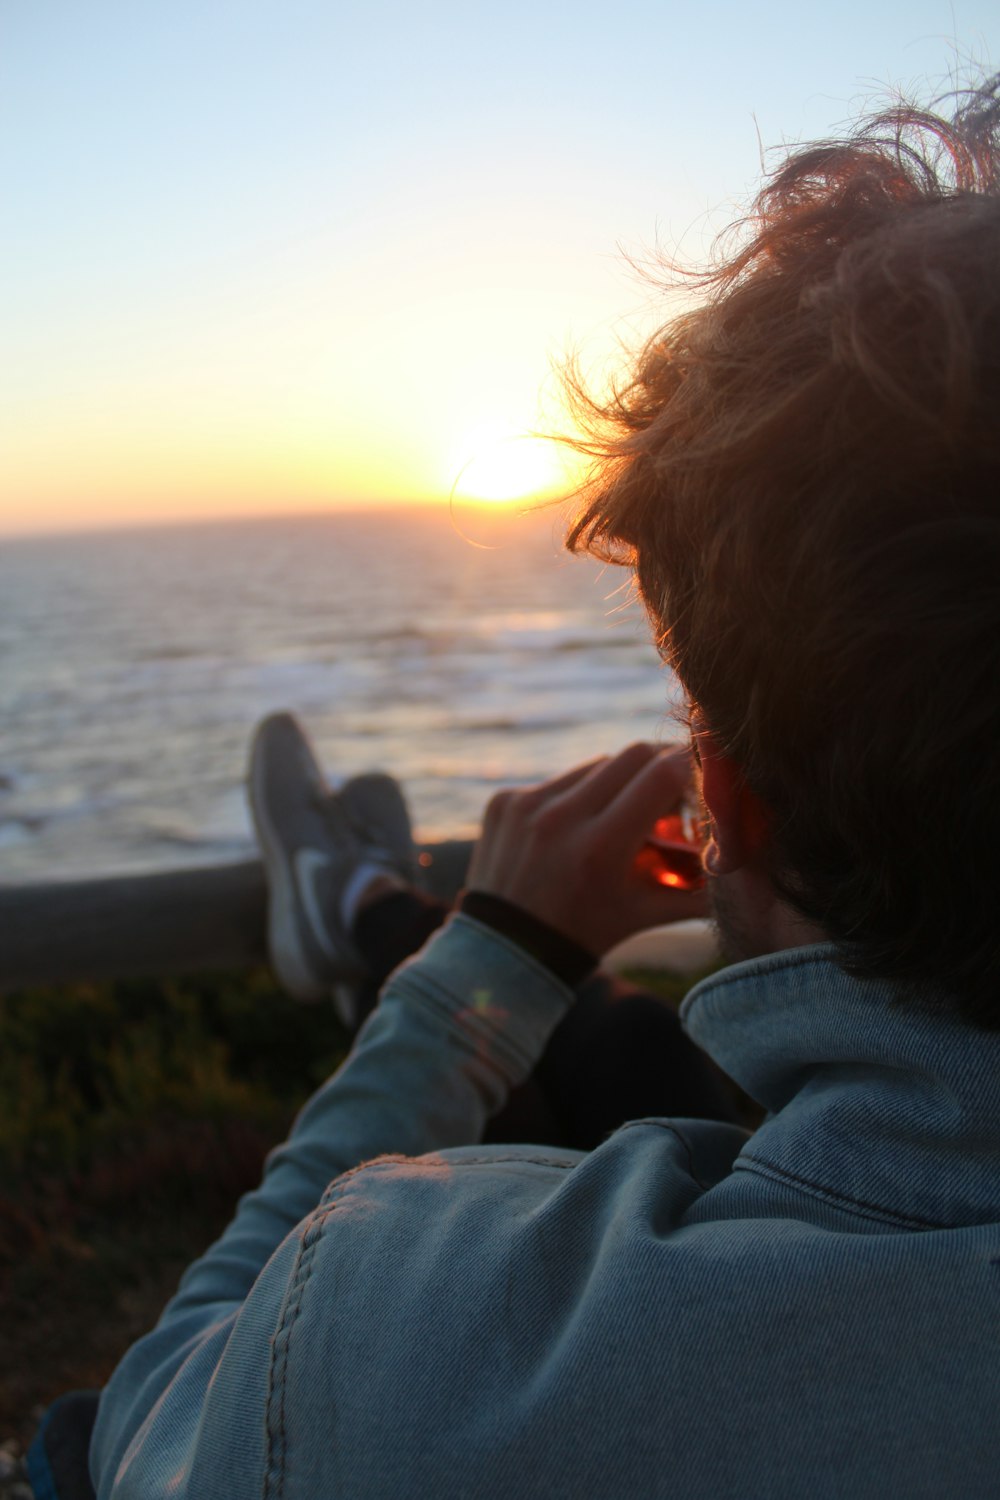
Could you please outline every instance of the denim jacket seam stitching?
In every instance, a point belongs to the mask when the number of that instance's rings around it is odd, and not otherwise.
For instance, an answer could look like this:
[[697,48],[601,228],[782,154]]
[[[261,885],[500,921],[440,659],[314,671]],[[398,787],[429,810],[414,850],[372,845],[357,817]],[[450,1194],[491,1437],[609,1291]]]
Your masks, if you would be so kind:
[[336,1203],[317,1209],[302,1236],[292,1281],[285,1298],[279,1325],[271,1341],[272,1352],[265,1417],[266,1447],[263,1493],[264,1500],[280,1500],[284,1492],[285,1464],[288,1442],[285,1427],[285,1397],[293,1331],[300,1315],[306,1286],[312,1273],[316,1250],[327,1220]]
[[334,1208],[350,1182],[355,1176],[376,1166],[405,1163],[414,1161],[418,1158],[396,1153],[383,1153],[367,1159],[350,1168],[346,1169],[334,1177],[323,1192],[315,1211],[317,1215]]
[[859,1217],[911,1229],[935,1230],[948,1227],[941,1222],[910,1215],[898,1214],[891,1210],[865,1201],[815,1182],[743,1152],[734,1164],[734,1170],[742,1170],[780,1179],[821,1199],[841,1207]]
[[573,1170],[578,1163],[540,1155],[512,1155],[510,1156],[466,1157],[461,1162],[445,1162],[433,1163],[436,1167],[452,1170],[458,1167],[467,1165],[520,1164],[553,1166],[566,1170]]
[[[420,1170],[433,1169],[452,1172],[461,1167],[513,1163],[559,1167],[567,1171],[575,1168],[578,1163],[543,1155],[467,1156],[458,1161],[443,1161],[424,1156],[410,1156],[394,1154],[387,1154],[370,1160],[343,1174],[328,1191],[332,1193],[359,1173],[387,1166],[413,1166],[419,1164]],[[328,1205],[332,1207],[337,1204],[333,1201]]]

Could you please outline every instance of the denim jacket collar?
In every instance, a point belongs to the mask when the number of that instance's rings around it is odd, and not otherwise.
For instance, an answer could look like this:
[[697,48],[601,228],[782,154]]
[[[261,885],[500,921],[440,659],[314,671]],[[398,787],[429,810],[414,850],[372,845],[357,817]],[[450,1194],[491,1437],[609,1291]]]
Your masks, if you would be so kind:
[[781,1178],[875,1220],[913,1229],[995,1222],[1000,1212],[1000,1034],[974,1029],[934,1002],[933,992],[901,994],[891,983],[856,979],[839,968],[832,944],[780,952],[730,967],[693,988],[681,1014],[688,1032],[750,1096],[772,1113],[745,1147],[743,1166]]

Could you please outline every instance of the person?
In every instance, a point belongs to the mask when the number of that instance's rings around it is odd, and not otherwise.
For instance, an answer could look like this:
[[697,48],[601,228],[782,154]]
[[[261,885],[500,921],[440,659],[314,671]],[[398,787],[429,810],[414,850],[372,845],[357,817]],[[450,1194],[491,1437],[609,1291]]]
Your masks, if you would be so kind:
[[[461,906],[388,978],[343,1067],[314,1097],[221,1238],[188,1272],[156,1328],[128,1352],[102,1396],[90,1467],[101,1497],[559,1497],[993,1497],[1000,1463],[1000,1036],[996,853],[1000,837],[1000,113],[996,80],[963,98],[952,121],[902,106],[860,122],[845,139],[796,150],[766,182],[735,242],[701,280],[701,301],[661,329],[603,409],[578,390],[595,470],[569,541],[631,564],[661,647],[690,699],[690,755],[642,745],[490,802]],[[590,1143],[483,1139],[571,1016],[593,964],[624,935],[691,911],[692,896],[648,881],[638,857],[653,821],[682,798],[692,769],[708,822],[702,862],[730,965],[696,986],[682,1008],[685,1030],[767,1113],[756,1130],[665,1103]],[[372,830],[346,792],[319,799],[338,828],[308,852],[308,771],[267,750],[257,784],[280,929],[306,984],[323,978],[323,961],[360,975],[394,904],[420,921],[398,808]]]
[[[378,773],[353,777],[333,794],[303,727],[292,715],[279,712],[259,725],[252,747],[248,784],[251,809],[269,880],[268,945],[274,970],[289,993],[306,1004],[330,998],[349,1033],[354,1035],[376,1006],[385,982],[402,963],[420,950],[451,914],[448,903],[425,894],[404,795],[393,777]],[[682,1031],[673,1010],[636,986],[599,968],[594,954],[520,907],[474,887],[458,902],[460,911],[519,944],[574,991],[574,1003],[556,1027],[531,1074],[511,1091],[504,1105],[484,1125],[485,1138],[497,1141],[532,1141],[590,1151],[627,1119],[666,1112],[738,1122],[740,1108],[719,1072]],[[676,894],[664,912],[677,920],[704,912],[704,895],[695,890]],[[678,784],[687,778],[687,756],[672,757]],[[655,758],[653,746],[634,746],[628,757]],[[656,888],[645,887],[657,911]]]

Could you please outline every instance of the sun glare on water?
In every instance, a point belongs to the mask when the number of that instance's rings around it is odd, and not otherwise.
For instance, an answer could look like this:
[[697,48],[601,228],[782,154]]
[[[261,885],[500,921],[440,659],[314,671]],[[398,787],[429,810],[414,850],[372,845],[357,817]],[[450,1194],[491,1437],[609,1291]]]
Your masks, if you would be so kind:
[[463,445],[463,455],[455,468],[452,486],[452,497],[491,504],[501,504],[550,497],[567,490],[569,483],[567,450],[557,442],[524,434],[498,425],[484,425],[468,435]]

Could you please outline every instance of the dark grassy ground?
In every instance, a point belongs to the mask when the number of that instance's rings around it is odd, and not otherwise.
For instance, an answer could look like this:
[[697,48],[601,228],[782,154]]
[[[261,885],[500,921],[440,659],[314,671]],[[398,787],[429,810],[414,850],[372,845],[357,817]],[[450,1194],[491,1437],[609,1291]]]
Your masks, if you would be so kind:
[[[153,1325],[186,1265],[224,1229],[239,1195],[257,1184],[265,1152],[284,1137],[296,1109],[341,1060],[348,1041],[328,1006],[302,1007],[282,995],[265,972],[239,976],[72,986],[20,992],[0,998],[0,1444],[12,1438],[21,1448],[33,1434],[39,1410],[66,1389],[101,1386],[132,1341]],[[667,1000],[679,1000],[691,982],[643,975]]]
[[258,1182],[264,1153],[286,1135],[294,1111],[342,1058],[347,1040],[328,1007],[304,1008],[287,999],[264,974],[220,978],[71,986],[10,994],[0,1001],[0,1439],[26,1440],[34,1430],[37,1410],[67,1388],[102,1385],[131,1341],[152,1325],[186,1265],[214,1239],[228,1221],[237,1197]]

